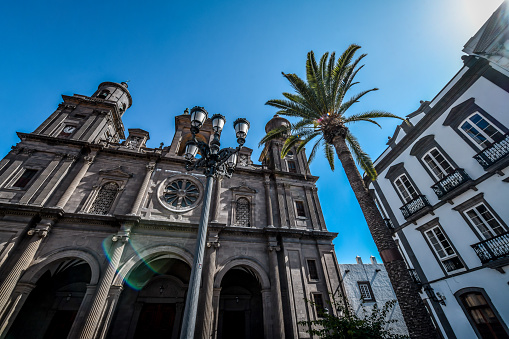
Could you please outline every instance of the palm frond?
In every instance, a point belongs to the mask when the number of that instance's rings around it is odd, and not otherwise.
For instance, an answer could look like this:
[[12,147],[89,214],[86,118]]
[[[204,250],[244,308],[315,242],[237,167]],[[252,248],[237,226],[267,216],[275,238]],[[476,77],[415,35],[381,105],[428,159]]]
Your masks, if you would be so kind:
[[371,180],[375,180],[377,176],[377,173],[375,169],[371,159],[368,154],[363,151],[357,139],[348,131],[346,135],[345,139],[356,161],[359,165],[366,173],[371,179]]
[[324,147],[325,155],[328,161],[332,171],[336,170],[335,169],[335,164],[334,149],[332,145],[328,143],[325,143]]
[[294,145],[295,145],[300,142],[301,142],[300,136],[298,135],[290,135],[285,141],[282,148],[281,153],[281,158],[284,158]]
[[269,131],[260,141],[258,146],[260,147],[261,146],[272,140],[280,138],[286,138],[289,134],[291,130],[291,126],[281,126],[279,127]]
[[303,138],[300,139],[302,139],[297,148],[296,149],[296,153],[299,153],[306,145],[308,143],[315,138],[321,135],[321,132],[319,131],[317,132],[309,133],[308,135]]
[[315,143],[312,148],[307,161],[309,165],[314,158],[315,158],[318,148],[320,147],[323,142],[323,137],[320,137]]

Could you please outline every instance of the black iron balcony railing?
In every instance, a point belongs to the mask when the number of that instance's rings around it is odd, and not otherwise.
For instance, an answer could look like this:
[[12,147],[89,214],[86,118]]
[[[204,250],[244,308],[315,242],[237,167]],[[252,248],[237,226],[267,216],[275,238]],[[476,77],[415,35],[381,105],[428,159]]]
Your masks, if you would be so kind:
[[431,206],[427,199],[424,195],[423,195],[418,196],[418,197],[404,205],[404,206],[400,207],[400,209],[405,219],[409,218],[409,217],[418,212],[427,206]]
[[509,155],[509,133],[507,133],[502,139],[494,143],[493,144],[477,154],[474,157],[484,169],[485,169]]
[[391,220],[387,218],[388,219],[384,219],[384,221],[387,227],[388,228],[392,230],[395,229],[395,228]]
[[483,264],[484,264],[502,257],[509,256],[509,232],[507,232],[502,234],[475,244],[471,245]]
[[420,287],[422,287],[422,283],[415,269],[408,269],[410,275],[415,284],[419,286]]
[[464,169],[458,168],[435,184],[431,186],[431,187],[436,194],[438,198],[440,198],[465,182],[470,180],[469,176]]

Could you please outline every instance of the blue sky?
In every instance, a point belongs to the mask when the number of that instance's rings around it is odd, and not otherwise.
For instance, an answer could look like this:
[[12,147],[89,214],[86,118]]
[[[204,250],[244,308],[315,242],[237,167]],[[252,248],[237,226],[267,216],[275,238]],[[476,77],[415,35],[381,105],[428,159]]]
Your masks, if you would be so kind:
[[[223,145],[234,145],[232,122],[238,117],[246,117],[252,122],[246,145],[254,149],[254,161],[259,157],[258,141],[263,137],[265,124],[276,111],[264,104],[268,99],[281,98],[281,93],[291,89],[280,72],[305,75],[305,54],[312,49],[318,57],[327,51],[342,52],[351,43],[359,44],[368,55],[364,60],[366,65],[358,76],[358,90],[377,87],[381,90],[365,97],[350,113],[379,109],[404,116],[417,109],[420,100],[431,100],[461,67],[462,47],[503,0],[349,1],[345,0],[285,1],[49,1],[5,2],[0,3],[0,30],[2,34],[2,53],[0,59],[0,110],[3,126],[0,136],[0,156],[4,156],[18,140],[15,131],[32,132],[61,102],[60,94],[91,95],[102,81],[128,81],[134,104],[124,115],[125,128],[141,128],[150,132],[149,147],[158,147],[160,142],[170,144],[174,131],[174,116],[183,112],[186,107],[203,106],[211,113],[223,113],[228,120],[223,137]],[[339,263],[353,263],[357,254],[367,260],[369,256],[378,254],[353,194],[339,165],[333,173],[319,155],[311,165],[312,174],[320,176],[318,190],[328,229],[340,233],[335,242]],[[366,123],[351,128],[373,160],[385,149],[387,137],[393,133],[397,121],[385,120],[382,130]]]

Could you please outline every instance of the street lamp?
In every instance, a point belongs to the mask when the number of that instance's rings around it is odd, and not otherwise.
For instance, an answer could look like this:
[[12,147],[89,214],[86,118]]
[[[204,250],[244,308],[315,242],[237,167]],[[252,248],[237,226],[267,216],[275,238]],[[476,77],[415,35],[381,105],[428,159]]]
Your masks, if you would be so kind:
[[[185,152],[185,158],[187,161],[186,170],[190,171],[195,170],[203,170],[206,177],[206,185],[204,198],[199,225],[195,253],[188,290],[184,312],[183,324],[180,339],[193,339],[195,327],[200,284],[201,278],[203,259],[206,242],[210,206],[213,184],[213,178],[219,176],[231,177],[236,166],[237,160],[237,154],[244,144],[250,125],[246,119],[240,118],[234,122],[234,128],[239,146],[236,148],[228,148],[220,149],[220,135],[226,121],[224,116],[219,114],[215,114],[211,117],[214,134],[213,140],[208,144],[201,141],[197,141],[196,136],[207,118],[208,114],[204,108],[196,106],[191,111],[191,132],[193,136],[191,140],[187,142]],[[195,157],[199,150],[201,158],[197,159]]]

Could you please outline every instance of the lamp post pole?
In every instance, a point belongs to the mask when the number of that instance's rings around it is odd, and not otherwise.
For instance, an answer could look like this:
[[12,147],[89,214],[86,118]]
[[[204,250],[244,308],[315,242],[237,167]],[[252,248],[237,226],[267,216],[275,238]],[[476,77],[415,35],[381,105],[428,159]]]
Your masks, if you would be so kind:
[[[184,315],[180,339],[194,339],[194,335],[199,295],[199,287],[201,279],[203,259],[207,236],[208,223],[214,176],[222,176],[231,177],[235,168],[237,160],[237,154],[244,144],[249,127],[249,122],[245,119],[237,119],[234,123],[237,139],[239,145],[236,149],[230,148],[220,149],[220,134],[225,123],[225,117],[217,113],[211,117],[214,133],[214,137],[209,145],[201,141],[197,141],[196,135],[207,118],[208,112],[202,107],[195,106],[191,111],[191,130],[193,137],[186,145],[185,156],[188,162],[186,166],[187,171],[198,170],[203,170],[206,177],[206,187],[197,236],[197,240],[184,312]],[[196,159],[195,157],[199,150],[202,158]]]

